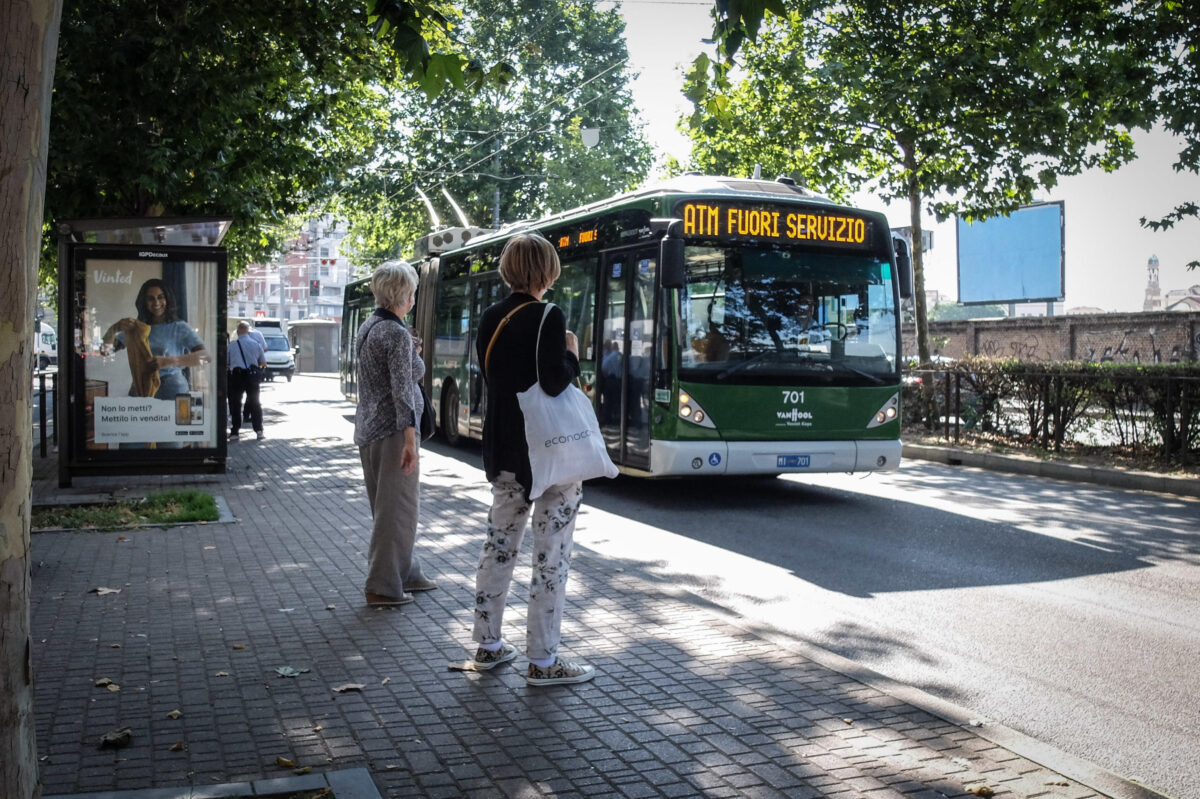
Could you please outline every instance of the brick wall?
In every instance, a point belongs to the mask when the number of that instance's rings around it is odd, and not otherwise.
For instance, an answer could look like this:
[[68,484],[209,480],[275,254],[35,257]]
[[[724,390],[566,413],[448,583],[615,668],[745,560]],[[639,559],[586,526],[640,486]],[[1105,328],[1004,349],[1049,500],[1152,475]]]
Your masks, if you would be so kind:
[[[1080,360],[1093,362],[1164,363],[1200,360],[1200,313],[1155,312],[961,321],[931,323],[929,329],[931,352],[958,359],[969,353],[1034,361]],[[912,324],[903,326],[904,352],[910,356],[916,354],[916,337]]]

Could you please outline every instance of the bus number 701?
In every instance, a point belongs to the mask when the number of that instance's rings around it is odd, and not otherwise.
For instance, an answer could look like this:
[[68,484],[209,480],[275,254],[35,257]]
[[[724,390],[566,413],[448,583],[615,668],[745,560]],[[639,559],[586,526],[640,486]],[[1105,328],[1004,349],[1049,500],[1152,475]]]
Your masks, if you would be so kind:
[[799,404],[804,404],[804,391],[788,390],[782,390],[782,400],[785,404],[789,403],[794,405]]

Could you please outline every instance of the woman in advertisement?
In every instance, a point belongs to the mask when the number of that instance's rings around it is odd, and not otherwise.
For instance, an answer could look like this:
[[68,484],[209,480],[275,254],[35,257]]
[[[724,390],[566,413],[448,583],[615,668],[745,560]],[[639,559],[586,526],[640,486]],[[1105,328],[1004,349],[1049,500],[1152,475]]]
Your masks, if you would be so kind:
[[132,382],[129,396],[150,397],[174,401],[178,395],[188,393],[191,387],[183,369],[207,364],[212,359],[203,342],[187,322],[178,318],[177,306],[165,282],[157,277],[143,282],[135,301],[138,316],[121,319],[104,332],[103,341],[116,349],[127,348]]

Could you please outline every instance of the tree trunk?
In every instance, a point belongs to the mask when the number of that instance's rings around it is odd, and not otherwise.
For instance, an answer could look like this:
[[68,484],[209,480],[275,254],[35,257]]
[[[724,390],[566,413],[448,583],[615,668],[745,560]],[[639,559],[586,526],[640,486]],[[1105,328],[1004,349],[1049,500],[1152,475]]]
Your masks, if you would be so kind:
[[931,365],[928,335],[926,299],[923,260],[923,231],[921,221],[921,196],[916,171],[916,162],[912,147],[901,145],[906,173],[912,235],[912,245],[911,256],[913,275],[913,283],[914,323],[917,336],[919,366],[923,368]]
[[29,602],[30,596],[29,546],[32,468],[32,331],[37,268],[41,242],[51,94],[62,0],[0,0],[0,219],[5,221],[0,227],[0,795],[17,799],[36,799],[41,795],[36,754]]

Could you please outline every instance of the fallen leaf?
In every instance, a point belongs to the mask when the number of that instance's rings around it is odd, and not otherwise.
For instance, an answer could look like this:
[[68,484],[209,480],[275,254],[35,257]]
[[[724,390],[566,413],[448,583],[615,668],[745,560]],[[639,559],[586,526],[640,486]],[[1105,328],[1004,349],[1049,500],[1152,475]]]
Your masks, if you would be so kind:
[[364,684],[348,683],[334,688],[332,690],[339,693],[353,691],[361,691],[365,686]]
[[171,719],[178,719],[182,717],[182,712],[177,709],[168,713],[167,717]]
[[297,775],[305,775],[311,773],[312,769],[312,766],[306,766],[293,769],[293,773]]
[[310,672],[310,668],[297,669],[287,665],[276,668],[276,672],[282,677],[287,677],[292,678],[297,677],[301,674]]
[[222,671],[217,673],[213,676],[220,677],[224,677],[229,676],[229,672]]
[[184,744],[181,742],[177,742],[170,747],[169,746],[169,751],[182,751],[184,748]]
[[390,677],[386,677],[382,679],[381,684],[385,685],[389,683],[390,681]]
[[995,793],[993,789],[986,785],[979,785],[977,786],[967,786],[965,789],[967,792],[980,797],[991,797]]
[[294,760],[288,759],[281,756],[276,756],[276,764],[281,767],[288,768],[292,768],[296,766]]
[[110,648],[116,649],[120,649],[121,645],[117,643],[115,643],[110,645]]
[[336,609],[336,605],[328,605],[324,608],[327,610],[333,611],[332,610]]
[[1049,781],[1044,784],[1048,785],[1065,787],[1069,787],[1070,783],[1064,780],[1058,781]]
[[233,650],[243,650],[246,648],[245,645],[241,644],[231,646]]
[[116,540],[119,542],[122,542],[126,540],[126,536],[123,535],[119,535]]
[[846,724],[850,725],[854,723],[853,719],[849,718],[843,718],[842,721]]
[[95,593],[99,595],[115,594],[120,593],[122,589],[116,589],[105,587],[97,587],[88,591],[88,593]]
[[323,730],[323,726],[320,726],[320,725],[313,728],[313,732],[319,732]]
[[115,683],[111,683],[106,686],[108,691],[113,692],[119,692],[121,689],[119,685]]
[[105,677],[97,679],[94,684],[95,687],[104,687],[113,683],[111,679]]
[[99,746],[102,748],[120,748],[128,745],[132,739],[132,729],[129,727],[123,727],[101,735],[99,739]]

